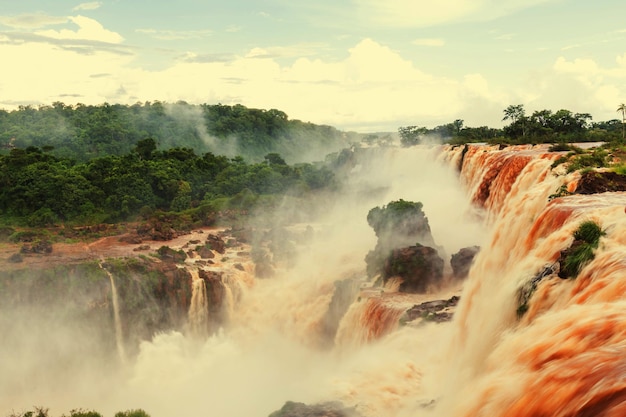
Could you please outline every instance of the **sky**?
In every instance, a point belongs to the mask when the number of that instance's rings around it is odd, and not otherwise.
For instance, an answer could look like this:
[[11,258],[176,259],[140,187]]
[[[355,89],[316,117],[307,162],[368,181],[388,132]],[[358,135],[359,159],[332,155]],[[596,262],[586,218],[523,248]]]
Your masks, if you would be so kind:
[[503,110],[511,104],[523,104],[528,114],[543,109],[590,113],[594,122],[620,118],[616,110],[626,99],[626,2],[615,0],[353,0],[221,0],[106,0],[85,2],[65,0],[0,0],[0,108],[11,111],[22,105],[49,105],[58,100],[66,104],[133,103],[151,101],[241,105],[254,108],[283,110],[290,118],[360,132],[396,131],[399,126],[419,125],[430,128],[460,119],[469,127],[502,127]]

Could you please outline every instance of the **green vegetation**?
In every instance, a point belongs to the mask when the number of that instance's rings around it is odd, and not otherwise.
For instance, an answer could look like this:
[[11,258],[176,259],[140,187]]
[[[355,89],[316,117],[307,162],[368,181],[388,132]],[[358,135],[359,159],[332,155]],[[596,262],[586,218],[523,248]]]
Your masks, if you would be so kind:
[[219,211],[223,205],[249,211],[263,196],[283,194],[290,190],[300,194],[333,187],[335,179],[331,171],[323,166],[304,163],[288,166],[278,154],[268,154],[265,162],[247,163],[240,157],[229,158],[208,153],[199,156],[190,148],[174,148],[164,151],[155,151],[153,139],[144,139],[128,154],[121,156],[112,155],[96,158],[84,163],[75,163],[71,160],[54,157],[38,148],[12,149],[7,155],[0,155],[0,209],[4,214],[4,223],[24,226],[41,227],[62,223],[79,224],[93,224],[134,219],[141,214],[146,215],[159,211],[188,212],[188,216],[200,218]]
[[561,268],[559,276],[563,278],[576,278],[583,267],[595,258],[594,251],[598,246],[600,238],[606,234],[599,225],[592,221],[584,221],[573,234],[574,240],[572,246],[562,253]]
[[358,134],[342,132],[329,126],[307,123],[297,120],[290,120],[284,112],[275,109],[267,110],[248,108],[241,105],[191,105],[184,102],[166,103],[156,101],[136,104],[130,106],[106,103],[95,106],[79,104],[72,106],[57,101],[50,106],[20,106],[18,110],[8,112],[0,110],[0,149],[4,149],[36,147],[55,157],[83,162],[111,155],[120,156],[128,154],[141,141],[150,137],[154,142],[154,146],[146,142],[139,149],[140,158],[148,159],[153,151],[174,148],[192,149],[199,154],[209,152],[230,157],[241,156],[247,160],[259,162],[267,153],[279,153],[289,161],[304,162],[307,155],[315,156],[312,160],[320,160],[329,152],[347,147],[350,141],[361,140]]
[[403,230],[398,228],[400,228],[408,222],[415,222],[420,228],[422,226],[424,215],[422,211],[423,204],[420,202],[412,202],[401,199],[399,200],[390,202],[387,206],[373,208],[368,212],[367,219],[368,224],[372,227],[378,236],[388,231]]
[[626,122],[623,104],[616,110],[622,113],[622,121],[616,119],[596,123],[591,121],[592,117],[587,113],[575,113],[565,109],[561,109],[555,112],[547,109],[535,111],[528,117],[522,104],[508,106],[503,110],[504,116],[502,120],[510,123],[501,129],[490,128],[486,126],[478,127],[466,127],[461,119],[430,129],[416,125],[412,126],[400,127],[398,131],[401,142],[404,146],[410,146],[421,143],[427,137],[438,137],[452,144],[459,144],[471,142],[484,142],[496,144],[555,143],[554,151],[567,150],[567,143],[574,142],[623,142]]
[[[13,412],[6,417],[51,417],[49,409],[41,407],[34,407],[32,411],[18,412],[20,413]],[[69,412],[69,414],[62,414],[62,417],[104,417],[99,412],[80,409],[74,409]],[[136,409],[134,410],[130,410],[117,412],[114,417],[151,417],[143,409]]]

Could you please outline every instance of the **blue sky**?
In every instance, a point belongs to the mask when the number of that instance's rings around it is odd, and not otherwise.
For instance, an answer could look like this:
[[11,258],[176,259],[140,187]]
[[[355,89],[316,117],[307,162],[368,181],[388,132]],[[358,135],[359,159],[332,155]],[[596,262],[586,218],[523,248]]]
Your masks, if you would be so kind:
[[524,104],[527,111],[564,109],[592,114],[595,121],[619,118],[615,108],[626,99],[626,3],[613,0],[590,1],[574,0],[437,0],[327,0],[201,1],[107,0],[83,2],[63,0],[22,0],[0,4],[0,108],[10,110],[24,104],[48,105],[57,100],[69,104],[133,103],[147,101],[240,104],[250,107],[283,109],[289,117],[356,131],[395,131],[398,126],[415,125],[431,127],[461,118],[467,126],[501,126],[502,110],[511,104]]

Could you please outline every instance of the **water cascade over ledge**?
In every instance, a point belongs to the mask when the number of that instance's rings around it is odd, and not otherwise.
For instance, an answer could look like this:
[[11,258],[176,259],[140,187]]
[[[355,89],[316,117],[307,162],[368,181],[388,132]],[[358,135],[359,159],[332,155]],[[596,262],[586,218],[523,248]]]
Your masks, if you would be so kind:
[[[345,174],[345,189],[332,200],[325,201],[319,217],[308,224],[284,225],[272,244],[290,248],[288,258],[273,257],[274,276],[256,277],[250,247],[244,244],[217,252],[209,264],[195,254],[178,266],[189,278],[171,293],[186,299],[186,326],[155,333],[139,342],[133,354],[126,353],[126,363],[108,367],[107,356],[79,350],[87,370],[74,383],[68,374],[47,374],[45,360],[28,353],[36,351],[14,321],[0,319],[12,342],[0,347],[2,357],[16,357],[16,362],[2,364],[0,376],[0,414],[42,403],[57,415],[82,406],[110,415],[121,409],[143,408],[153,417],[178,415],[267,416],[289,400],[309,404],[338,401],[355,416],[381,417],[436,416],[617,416],[626,414],[626,387],[623,376],[626,369],[626,193],[575,194],[581,175],[552,164],[561,155],[541,146],[506,147],[471,145],[355,150]],[[399,293],[400,282],[392,278],[381,286],[366,274],[364,256],[376,246],[376,237],[366,221],[369,209],[400,199],[421,202],[439,252],[445,260],[442,283],[421,294]],[[579,226],[587,221],[597,224],[602,231],[589,263],[583,264],[576,276],[563,279],[558,275]],[[435,322],[431,313],[408,313],[412,308],[436,300],[450,300],[460,296],[451,321]],[[481,247],[464,281],[454,280],[449,256],[474,245]],[[59,313],[49,340],[62,351],[75,334],[61,325],[65,316]],[[122,335],[115,283],[110,272],[100,263],[109,278],[115,318],[115,335]],[[66,381],[62,396],[52,383],[56,376]],[[274,229],[264,222],[265,237]],[[32,382],[32,391],[27,391],[25,380]]]

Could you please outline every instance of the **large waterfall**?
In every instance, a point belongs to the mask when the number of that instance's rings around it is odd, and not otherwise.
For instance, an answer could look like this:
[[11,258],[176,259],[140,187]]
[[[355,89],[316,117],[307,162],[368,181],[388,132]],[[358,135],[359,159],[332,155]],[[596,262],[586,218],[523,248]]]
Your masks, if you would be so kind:
[[[620,416],[626,414],[626,301],[622,298],[626,290],[626,193],[554,196],[559,189],[574,190],[580,175],[551,167],[557,156],[540,146],[504,148],[474,145],[466,147],[418,147],[364,152],[346,175],[346,188],[335,199],[323,201],[319,219],[309,225],[313,237],[299,244],[297,254],[279,266],[273,278],[255,278],[252,263],[241,262],[245,249],[230,250],[207,266],[191,264],[193,292],[188,318],[191,332],[184,329],[159,333],[141,343],[136,354],[119,366],[107,367],[94,352],[79,350],[85,371],[74,381],[63,374],[63,390],[54,385],[56,367],[35,369],[29,354],[13,352],[12,343],[2,342],[0,382],[0,414],[41,403],[57,414],[78,408],[93,408],[108,416],[121,409],[142,408],[154,417],[180,415],[267,416],[290,400],[309,404],[338,400],[362,416],[380,417],[431,416]],[[364,258],[377,242],[366,220],[368,210],[399,199],[422,202],[436,242],[448,256],[471,244],[481,246],[467,279],[425,294],[399,294],[397,281],[391,280],[384,286],[375,286],[366,278]],[[537,279],[572,244],[574,231],[587,219],[598,223],[604,232],[593,259],[575,278],[562,279],[553,274]],[[446,299],[456,294],[461,297],[452,322],[408,324],[402,317],[409,307],[429,300]],[[357,284],[357,292],[342,317],[329,318],[329,307],[338,288],[337,281],[348,278]],[[219,290],[223,301],[219,323],[209,314],[211,293]],[[523,315],[518,312],[520,289],[532,281],[534,286]],[[69,332],[60,326],[54,343],[63,345]],[[221,290],[202,276],[218,279]],[[36,388],[28,392],[29,380]]]

